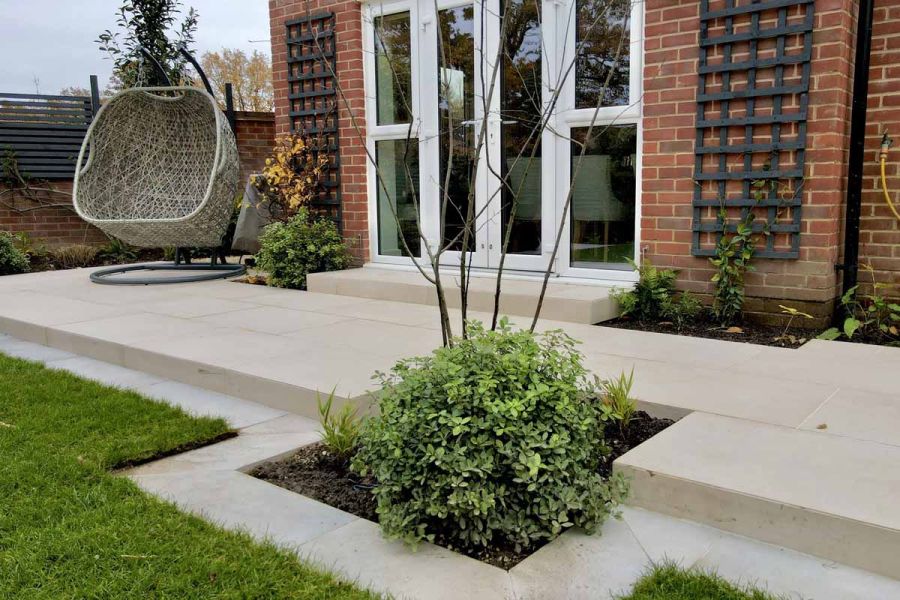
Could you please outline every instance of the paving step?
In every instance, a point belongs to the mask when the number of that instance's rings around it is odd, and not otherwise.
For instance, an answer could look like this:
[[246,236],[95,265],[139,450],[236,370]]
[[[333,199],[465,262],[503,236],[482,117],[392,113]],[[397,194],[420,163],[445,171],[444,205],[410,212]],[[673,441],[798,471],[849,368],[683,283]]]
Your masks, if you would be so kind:
[[[309,291],[347,296],[430,305],[437,305],[434,287],[417,272],[367,266],[359,269],[310,274],[307,283]],[[611,287],[593,284],[550,282],[548,286],[541,313],[543,319],[585,324],[593,324],[614,318],[619,314],[617,304],[610,295]],[[503,280],[500,313],[513,316],[533,316],[541,286],[540,278],[514,279],[508,277]],[[475,311],[493,311],[496,280],[494,277],[472,276],[469,290],[469,308]],[[448,305],[452,308],[459,308],[458,277],[448,273],[444,278]]]
[[900,511],[896,510],[900,492],[900,447],[834,435],[821,431],[810,431],[705,413],[695,412],[615,461],[615,469],[631,479],[631,496],[628,504],[707,524],[746,536],[900,579]]

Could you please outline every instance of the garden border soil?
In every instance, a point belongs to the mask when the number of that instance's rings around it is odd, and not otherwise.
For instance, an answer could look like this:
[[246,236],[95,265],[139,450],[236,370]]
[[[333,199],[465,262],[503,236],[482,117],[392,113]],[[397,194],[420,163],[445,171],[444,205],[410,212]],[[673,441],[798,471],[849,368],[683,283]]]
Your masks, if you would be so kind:
[[[798,327],[792,327],[785,333],[784,327],[751,323],[743,323],[737,326],[740,331],[723,327],[712,321],[704,319],[686,325],[680,329],[670,322],[642,322],[624,317],[620,317],[609,321],[601,322],[597,326],[703,338],[795,349],[800,347],[808,341],[816,338],[820,331],[802,329]],[[779,338],[793,336],[794,340]]]
[[[370,490],[378,483],[371,477],[362,478],[349,470],[349,460],[333,456],[320,442],[302,447],[291,456],[259,465],[249,472],[252,476],[368,520],[378,522],[375,499]],[[599,466],[599,473],[608,478],[612,472],[613,461],[620,456],[673,424],[672,420],[655,418],[642,411],[638,411],[624,432],[614,425],[607,425],[604,436],[611,452]],[[524,550],[517,551],[512,546],[500,545],[475,552],[462,552],[468,556],[497,567],[508,570],[538,550],[543,544],[537,544]],[[459,551],[438,536],[434,543],[452,550]]]

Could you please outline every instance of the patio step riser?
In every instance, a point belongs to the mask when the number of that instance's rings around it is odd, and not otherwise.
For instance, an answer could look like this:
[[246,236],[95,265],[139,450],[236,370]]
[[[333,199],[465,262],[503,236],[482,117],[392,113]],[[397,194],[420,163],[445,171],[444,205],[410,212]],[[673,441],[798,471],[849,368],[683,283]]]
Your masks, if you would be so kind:
[[[313,292],[380,300],[387,300],[437,306],[437,301],[433,286],[416,273],[398,280],[396,271],[386,276],[384,270],[364,268],[338,272],[309,274],[308,289]],[[598,286],[586,286],[589,297],[562,297],[553,295],[553,288],[549,288],[542,305],[541,315],[544,319],[583,324],[592,324],[618,317],[618,305],[609,295],[609,288]],[[527,286],[523,291],[511,291],[509,283],[504,289],[501,299],[500,312],[505,315],[530,317],[534,314],[540,289],[540,281],[524,282],[520,280],[512,280],[519,286]],[[468,294],[468,308],[473,311],[492,312],[494,307],[494,279],[475,278]],[[449,277],[446,283],[446,298],[449,308],[460,308],[460,297],[454,282],[459,278]],[[568,284],[563,289],[577,287]]]
[[900,580],[900,517],[896,509],[900,486],[900,446],[833,434],[824,430],[808,430],[704,413],[694,412],[617,459],[613,468],[631,481],[630,505],[710,525],[724,530],[891,577]]
[[787,505],[653,472],[627,465],[617,465],[616,469],[631,480],[629,505],[642,508],[701,523],[758,540],[783,546],[900,580],[900,532],[879,527],[799,507]]
[[[118,343],[37,325],[0,316],[0,332],[21,339],[172,380],[259,403],[269,407],[315,419],[319,419],[317,391],[200,362],[178,358]],[[368,395],[352,398],[343,398],[336,395],[333,403],[338,409],[346,403],[351,403],[364,412],[371,410],[372,398]]]

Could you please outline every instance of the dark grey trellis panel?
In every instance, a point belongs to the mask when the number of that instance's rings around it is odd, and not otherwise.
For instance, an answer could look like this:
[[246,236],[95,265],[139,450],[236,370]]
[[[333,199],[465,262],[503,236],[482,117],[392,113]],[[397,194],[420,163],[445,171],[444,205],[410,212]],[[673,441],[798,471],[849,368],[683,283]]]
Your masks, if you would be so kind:
[[94,107],[90,96],[64,96],[0,93],[0,154],[13,153],[21,173],[34,178],[51,180],[70,179],[74,176],[75,165],[82,142],[94,115]]
[[[757,246],[756,257],[790,259],[799,257],[802,193],[804,173],[814,5],[814,0],[726,0],[710,10],[710,0],[700,0],[700,36],[695,154],[695,182],[693,203],[692,254],[698,256],[714,256],[716,240],[721,237],[723,229],[734,232],[738,219],[730,218],[724,223],[719,214],[723,207],[744,217],[755,210],[754,232],[765,233],[765,244]],[[778,181],[778,190],[766,185],[763,199],[755,197],[753,181]],[[800,70],[799,80],[785,85],[785,68]],[[757,86],[757,75],[762,71],[772,74],[772,85]],[[774,44],[774,53],[760,58],[760,43]],[[757,105],[763,98],[772,105],[759,114]],[[766,168],[760,168],[753,157],[766,156]],[[733,80],[739,76],[746,84],[734,90]],[[793,135],[783,140],[783,128],[791,127]],[[746,56],[733,61],[736,47]],[[791,51],[787,50],[788,41],[800,38],[800,43],[791,43]],[[709,107],[716,102],[719,110],[717,115]],[[797,109],[784,111],[788,102]],[[777,239],[787,240],[786,244],[775,244]],[[791,190],[786,198],[783,189]],[[719,142],[710,145],[710,138]]]
[[317,200],[312,203],[314,208],[329,212],[340,225],[341,221],[339,125],[338,115],[339,111],[334,75],[336,70],[335,16],[333,12],[320,12],[285,22],[288,56],[288,97],[290,105],[289,115],[292,132],[306,136],[316,142],[315,159],[323,152],[329,156],[329,163],[323,170],[322,181]]

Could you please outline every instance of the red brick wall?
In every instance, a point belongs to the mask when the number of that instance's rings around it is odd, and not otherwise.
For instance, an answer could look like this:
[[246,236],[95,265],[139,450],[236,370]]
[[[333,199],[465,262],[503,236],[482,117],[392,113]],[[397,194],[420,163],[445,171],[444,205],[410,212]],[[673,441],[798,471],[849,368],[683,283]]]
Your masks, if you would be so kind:
[[248,179],[248,175],[260,172],[265,165],[266,158],[270,156],[273,147],[275,136],[275,122],[274,113],[264,112],[237,111],[235,115],[236,119],[235,127],[237,135],[238,149],[240,161],[240,189],[242,190]]
[[[861,212],[860,262],[874,267],[876,281],[892,285],[890,295],[900,298],[900,222],[893,216],[884,200],[880,178],[879,152],[881,136],[886,130],[895,140],[895,147],[889,155],[887,166],[887,186],[896,207],[900,211],[900,4],[876,3],[874,14],[873,47],[871,57],[863,195],[863,204]],[[873,276],[861,270],[860,281],[867,285],[871,283]]]
[[[838,282],[834,267],[839,258],[842,237],[841,218],[845,192],[855,4],[852,0],[816,0],[806,164],[799,260],[754,259],[755,272],[747,274],[747,310],[752,313],[779,313],[778,304],[801,305],[823,319],[830,313]],[[712,272],[707,258],[691,257],[691,237],[696,101],[699,29],[699,3],[694,0],[647,0],[645,17],[644,116],[644,159],[642,209],[642,243],[654,264],[680,268],[680,287],[701,293],[710,293]]]
[[277,136],[290,132],[286,34],[285,21],[327,10],[335,13],[336,69],[342,94],[338,98],[341,172],[341,194],[344,237],[357,259],[364,261],[369,259],[368,214],[366,191],[366,162],[365,145],[351,121],[351,112],[364,136],[365,128],[361,4],[352,0],[269,0],[274,92],[276,100],[275,119]]
[[100,231],[82,220],[71,207],[71,181],[35,183],[35,187],[44,187],[59,190],[61,193],[43,194],[41,205],[52,204],[63,205],[50,208],[31,209],[39,205],[20,194],[4,194],[0,203],[0,230],[16,233],[25,232],[35,241],[39,240],[50,246],[81,244],[105,243],[107,239]]

